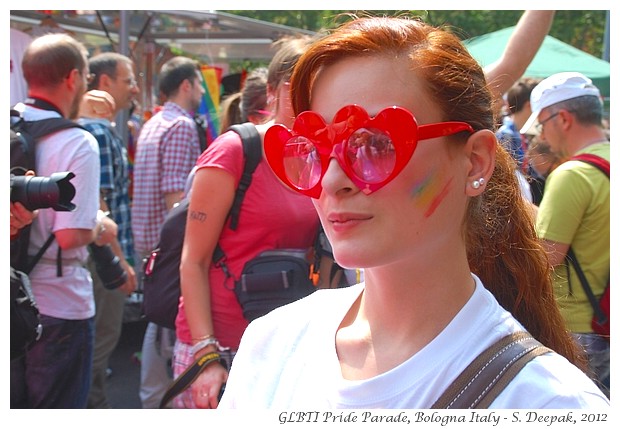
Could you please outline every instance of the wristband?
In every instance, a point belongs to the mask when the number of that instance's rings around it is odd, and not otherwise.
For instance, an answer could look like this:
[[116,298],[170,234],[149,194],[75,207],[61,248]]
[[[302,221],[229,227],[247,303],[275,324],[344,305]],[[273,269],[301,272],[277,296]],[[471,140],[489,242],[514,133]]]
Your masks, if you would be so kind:
[[200,341],[193,345],[190,349],[191,355],[193,356],[199,351],[210,345],[215,345],[217,349],[221,351],[226,350],[225,348],[221,347],[218,341],[215,337],[212,336],[208,338]]
[[95,241],[99,240],[106,229],[105,226],[102,221],[106,217],[111,213],[108,211],[105,212],[101,210],[99,210],[98,209],[96,218],[98,226]]

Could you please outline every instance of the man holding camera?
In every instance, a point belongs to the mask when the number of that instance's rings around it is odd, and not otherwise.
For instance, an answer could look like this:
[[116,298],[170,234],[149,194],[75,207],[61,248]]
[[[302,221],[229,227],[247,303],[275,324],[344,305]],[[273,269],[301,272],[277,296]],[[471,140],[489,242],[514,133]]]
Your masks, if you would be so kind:
[[[43,330],[41,338],[33,344],[24,357],[11,361],[11,408],[85,408],[90,383],[95,309],[91,277],[85,265],[88,256],[87,245],[94,241],[100,245],[108,243],[116,233],[116,223],[104,216],[98,216],[99,162],[97,142],[91,134],[81,128],[69,128],[44,137],[35,145],[36,175],[49,176],[56,172],[68,171],[76,174],[73,182],[76,192],[73,201],[77,208],[72,211],[57,211],[42,208],[32,222],[28,254],[34,255],[53,232],[55,239],[29,275],[32,289],[40,311]],[[88,75],[87,51],[83,45],[66,34],[49,34],[34,40],[26,50],[22,64],[24,77],[29,87],[29,98],[17,106],[27,121],[34,121],[52,117],[74,118],[87,87]]]
[[[89,90],[108,98],[114,109],[108,113],[110,117],[99,117],[96,106],[83,105],[80,111],[79,123],[95,137],[99,145],[101,174],[100,179],[100,209],[108,213],[118,226],[118,234],[116,239],[112,241],[111,246],[121,266],[102,267],[101,276],[97,274],[96,264],[105,265],[107,261],[98,259],[97,248],[92,248],[89,266],[93,279],[96,308],[95,325],[95,339],[92,372],[92,381],[88,399],[88,408],[110,408],[105,392],[108,363],[121,335],[124,309],[127,296],[134,292],[136,285],[136,276],[133,266],[133,236],[131,226],[129,188],[129,165],[126,147],[111,121],[121,110],[129,108],[139,91],[135,80],[133,60],[123,55],[112,51],[96,55],[89,60],[89,69],[93,80],[89,84]],[[127,276],[117,280],[115,273],[123,274],[123,270]]]

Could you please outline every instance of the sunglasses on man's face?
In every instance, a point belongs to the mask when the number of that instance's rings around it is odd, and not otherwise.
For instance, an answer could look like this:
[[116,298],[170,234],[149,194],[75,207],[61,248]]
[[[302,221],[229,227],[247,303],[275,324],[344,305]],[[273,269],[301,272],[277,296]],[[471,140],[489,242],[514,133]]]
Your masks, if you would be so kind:
[[419,141],[455,134],[464,131],[474,133],[473,127],[463,122],[446,122],[422,125],[418,126],[415,117],[406,109],[395,106],[384,109],[372,118],[362,107],[355,105],[344,106],[337,112],[331,124],[326,124],[320,115],[312,111],[302,112],[297,116],[292,131],[279,124],[274,125],[267,130],[265,137],[265,152],[268,163],[279,179],[292,189],[302,194],[319,199],[322,189],[321,182],[332,157],[336,159],[343,170],[355,185],[365,194],[369,194],[383,187],[396,177],[405,167],[413,155]]

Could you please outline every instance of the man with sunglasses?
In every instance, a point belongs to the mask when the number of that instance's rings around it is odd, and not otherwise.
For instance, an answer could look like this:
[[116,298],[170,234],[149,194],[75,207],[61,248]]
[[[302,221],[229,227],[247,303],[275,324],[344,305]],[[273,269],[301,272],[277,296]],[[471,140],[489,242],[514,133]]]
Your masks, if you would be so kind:
[[599,91],[585,75],[574,72],[565,72],[550,76],[535,87],[531,95],[532,114],[521,130],[522,133],[536,135],[564,162],[552,171],[547,178],[544,195],[537,214],[536,229],[547,251],[551,265],[554,266],[554,290],[563,315],[575,337],[587,351],[591,367],[602,390],[609,396],[610,376],[609,338],[594,334],[591,325],[593,310],[573,267],[567,272],[566,255],[571,247],[596,297],[601,296],[609,278],[610,256],[610,183],[608,178],[595,167],[584,162],[570,159],[576,155],[589,154],[610,161],[610,144],[606,133],[602,126],[603,106]]
[[[25,356],[11,362],[11,408],[85,408],[90,383],[95,307],[91,275],[85,266],[88,254],[86,246],[92,242],[102,245],[110,242],[116,226],[111,219],[99,216],[99,152],[96,139],[83,128],[68,128],[41,138],[35,145],[36,173],[40,176],[48,176],[57,172],[70,171],[76,176],[71,180],[76,190],[72,203],[77,207],[74,211],[60,212],[42,208],[33,222],[29,243],[29,255],[35,255],[53,232],[54,240],[29,275],[33,292],[41,314],[42,336],[27,352]],[[36,39],[27,48],[22,63],[24,77],[29,86],[28,98],[16,107],[27,121],[36,121],[54,117],[75,118],[87,87],[88,73],[87,51],[83,45],[66,34],[49,34]]]

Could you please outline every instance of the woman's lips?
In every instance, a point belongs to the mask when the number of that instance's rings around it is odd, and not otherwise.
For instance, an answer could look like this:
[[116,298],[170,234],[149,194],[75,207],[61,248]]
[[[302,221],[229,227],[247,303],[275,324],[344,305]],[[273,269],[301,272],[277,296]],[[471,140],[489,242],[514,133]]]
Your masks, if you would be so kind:
[[345,231],[360,225],[373,218],[372,216],[367,214],[349,213],[332,213],[327,218],[331,225],[333,230],[337,232]]

